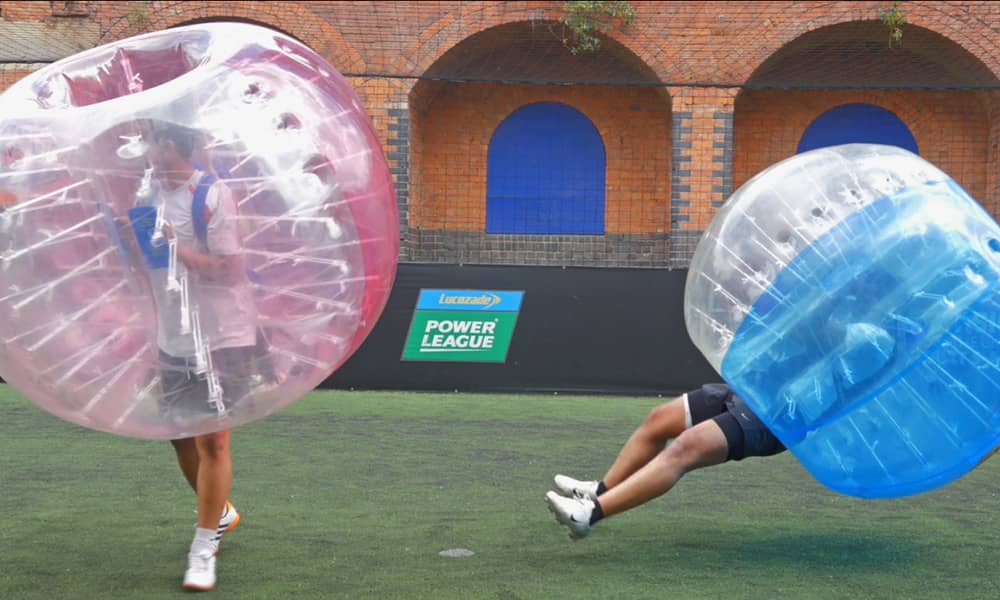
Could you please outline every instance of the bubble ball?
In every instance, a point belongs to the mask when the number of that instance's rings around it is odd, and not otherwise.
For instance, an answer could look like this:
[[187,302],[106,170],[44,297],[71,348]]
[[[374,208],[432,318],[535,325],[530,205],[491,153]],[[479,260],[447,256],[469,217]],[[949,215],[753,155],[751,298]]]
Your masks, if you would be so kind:
[[883,145],[851,144],[808,151],[772,166],[739,188],[720,210],[698,244],[687,278],[684,315],[691,339],[719,373],[818,481],[836,492],[864,498],[893,498],[929,491],[963,476],[1000,443],[1000,293],[1000,227],[981,206],[941,170],[906,150]]
[[29,399],[56,416],[89,428],[142,439],[176,439],[228,429],[271,414],[308,393],[349,358],[372,329],[385,304],[396,272],[399,241],[398,207],[389,169],[370,119],[348,82],[316,53],[288,36],[260,27],[230,22],[175,28],[134,37],[80,53],[36,71],[0,97],[0,376]]

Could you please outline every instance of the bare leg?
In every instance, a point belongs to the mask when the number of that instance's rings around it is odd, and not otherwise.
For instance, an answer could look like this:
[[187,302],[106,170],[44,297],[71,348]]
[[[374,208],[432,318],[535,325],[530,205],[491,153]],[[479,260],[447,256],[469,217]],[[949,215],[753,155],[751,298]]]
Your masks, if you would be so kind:
[[200,462],[197,471],[196,490],[198,498],[198,528],[216,530],[232,485],[232,465],[230,453],[230,431],[222,431],[194,438]]
[[186,479],[193,490],[197,493],[197,477],[199,465],[199,459],[197,447],[193,438],[185,438],[171,441],[177,456],[178,463]]
[[604,484],[609,490],[627,479],[663,451],[666,442],[681,435],[685,427],[685,416],[684,395],[652,409],[644,421],[629,438],[603,479]]
[[597,498],[605,516],[617,514],[645,503],[669,491],[684,474],[692,470],[725,462],[728,454],[728,443],[720,427],[712,420],[704,421],[682,433],[668,446],[643,466],[622,482]]

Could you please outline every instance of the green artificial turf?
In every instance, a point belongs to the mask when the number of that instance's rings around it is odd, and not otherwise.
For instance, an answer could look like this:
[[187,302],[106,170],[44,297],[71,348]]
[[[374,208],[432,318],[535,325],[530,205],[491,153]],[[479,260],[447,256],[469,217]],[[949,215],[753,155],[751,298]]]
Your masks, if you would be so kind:
[[[600,477],[632,430],[661,398],[438,394],[317,391],[277,414],[233,431],[234,500],[244,522],[222,541],[215,598],[543,599],[838,598],[1000,598],[1000,459],[991,461],[951,486],[907,499],[867,501],[836,495],[816,483],[790,455],[732,463],[688,474],[670,494],[599,524],[590,538],[573,543],[547,510],[542,498],[556,472],[582,477]],[[42,411],[5,386],[0,388],[0,598],[170,598],[186,594],[179,587],[195,522],[195,503],[166,442],[125,439],[76,427]],[[456,559],[438,554],[449,549],[470,549],[475,555]]]

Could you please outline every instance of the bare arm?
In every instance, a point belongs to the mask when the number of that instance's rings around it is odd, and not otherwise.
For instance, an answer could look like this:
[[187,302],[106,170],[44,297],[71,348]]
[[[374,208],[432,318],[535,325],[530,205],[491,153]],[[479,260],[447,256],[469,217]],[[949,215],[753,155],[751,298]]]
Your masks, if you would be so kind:
[[[240,275],[243,271],[242,264],[242,257],[237,255],[214,255],[202,253],[186,245],[176,242],[177,252],[177,257],[185,266],[190,271],[197,274],[206,280],[224,283],[234,283],[238,281]],[[176,240],[172,230],[169,225],[164,225],[163,231],[165,237],[169,240]]]
[[231,272],[238,269],[242,259],[237,256],[224,256],[204,254],[177,242],[177,256],[189,270],[211,280],[226,280]]

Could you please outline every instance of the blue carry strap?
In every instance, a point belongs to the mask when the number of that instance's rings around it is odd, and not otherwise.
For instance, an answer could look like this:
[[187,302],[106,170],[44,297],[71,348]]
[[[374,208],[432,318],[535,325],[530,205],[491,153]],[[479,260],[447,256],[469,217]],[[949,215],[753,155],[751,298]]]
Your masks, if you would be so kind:
[[[201,178],[195,189],[192,200],[192,225],[196,236],[205,251],[209,251],[207,236],[208,219],[206,213],[207,194],[212,185],[217,181],[216,177],[206,172]],[[259,285],[263,282],[259,274],[249,268],[246,272],[249,280],[253,283]],[[222,169],[219,173],[225,178],[229,174]],[[196,163],[195,167],[201,170]],[[259,290],[258,295],[263,294]]]
[[193,195],[191,211],[192,211],[192,224],[196,237],[199,241],[204,249],[208,250],[207,234],[208,220],[206,213],[207,193],[211,186],[216,182],[216,178],[210,173],[205,173],[201,178],[194,191]]

